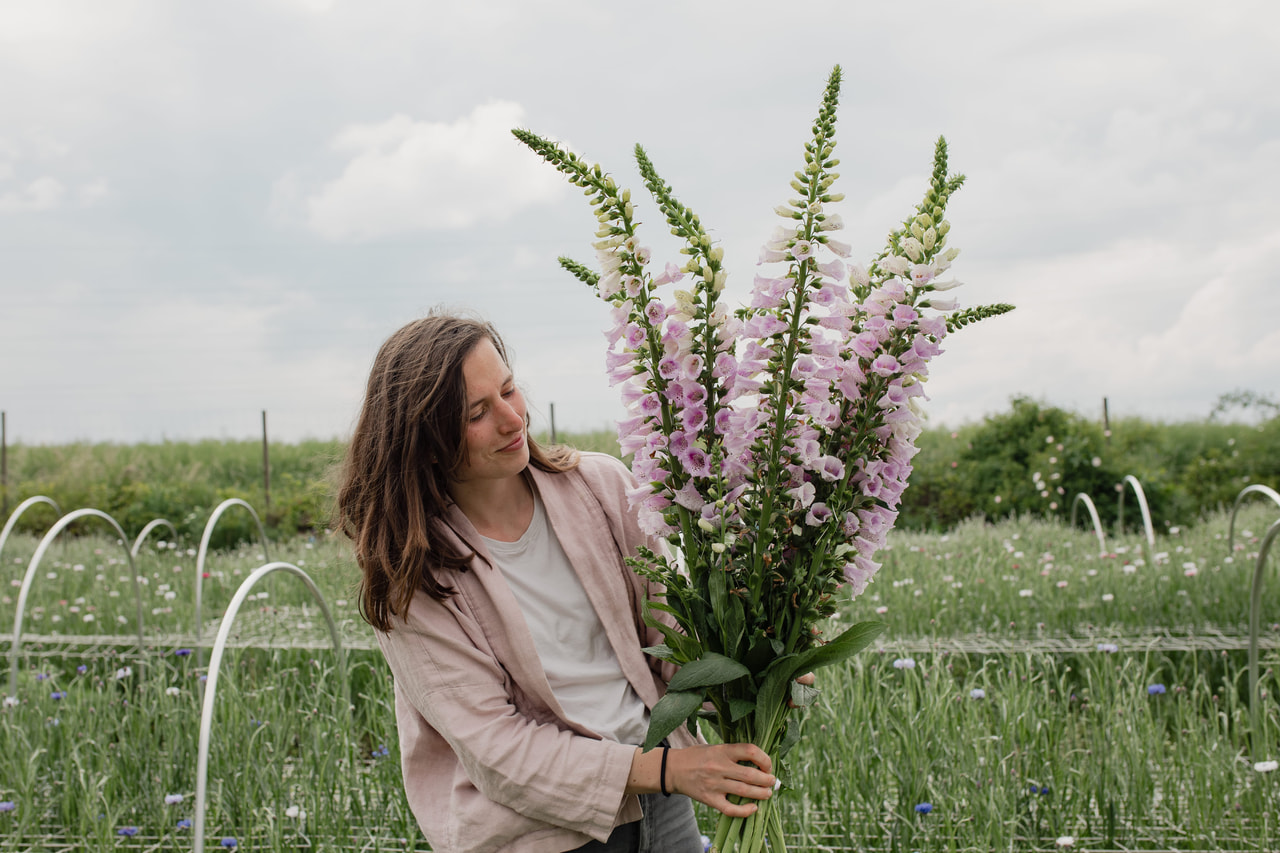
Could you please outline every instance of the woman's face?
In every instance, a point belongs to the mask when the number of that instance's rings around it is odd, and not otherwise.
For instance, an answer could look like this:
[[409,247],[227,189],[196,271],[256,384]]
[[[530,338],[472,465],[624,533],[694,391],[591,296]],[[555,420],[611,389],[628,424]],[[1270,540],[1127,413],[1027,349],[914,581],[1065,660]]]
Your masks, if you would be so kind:
[[465,460],[453,479],[460,483],[485,480],[499,480],[518,475],[529,463],[529,452],[526,434],[526,410],[524,398],[515,385],[512,372],[489,339],[480,340],[463,361],[463,375],[467,398],[467,423],[464,439]]

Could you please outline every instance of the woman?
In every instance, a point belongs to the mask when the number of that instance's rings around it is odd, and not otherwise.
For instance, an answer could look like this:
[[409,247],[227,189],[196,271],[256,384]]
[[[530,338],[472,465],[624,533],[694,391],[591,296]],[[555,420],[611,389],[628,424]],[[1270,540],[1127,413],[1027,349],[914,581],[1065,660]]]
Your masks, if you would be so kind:
[[353,539],[362,574],[361,605],[393,673],[403,772],[408,800],[434,851],[702,851],[689,797],[736,817],[752,814],[774,785],[769,756],[751,744],[706,746],[681,727],[662,748],[641,752],[649,712],[672,673],[641,650],[662,638],[642,621],[643,600],[659,593],[623,563],[646,540],[628,509],[625,491],[633,485],[625,465],[606,455],[542,449],[528,436],[525,404],[496,331],[484,321],[435,313],[394,333],[375,357],[361,414],[350,447],[337,504],[341,528]]

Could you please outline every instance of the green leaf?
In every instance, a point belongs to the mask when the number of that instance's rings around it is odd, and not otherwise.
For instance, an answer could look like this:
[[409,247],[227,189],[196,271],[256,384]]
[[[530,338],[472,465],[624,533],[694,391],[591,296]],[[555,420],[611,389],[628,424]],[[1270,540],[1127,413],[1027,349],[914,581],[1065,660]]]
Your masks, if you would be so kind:
[[675,651],[669,646],[665,644],[642,648],[643,652],[657,659],[674,663],[678,663]]
[[674,691],[669,690],[655,705],[651,712],[649,729],[642,750],[648,752],[656,746],[680,725],[697,712],[703,702],[704,692]]
[[654,617],[646,611],[642,618],[646,624],[660,631],[666,640],[666,645],[673,649],[678,659],[693,660],[699,656],[702,650],[697,642],[691,639],[670,626]]
[[736,698],[730,698],[729,703],[730,721],[735,722],[753,712],[756,706],[755,702]]
[[777,750],[776,758],[781,759],[798,743],[801,738],[801,727],[799,723],[795,718],[788,719],[786,730]]
[[699,660],[695,660],[683,666],[672,679],[669,685],[669,690],[683,691],[692,688],[699,688],[723,684],[746,675],[750,675],[750,670],[742,664],[727,657],[708,651]]
[[828,643],[810,649],[796,656],[796,668],[792,670],[793,674],[801,669],[809,671],[843,661],[864,648],[886,629],[885,622],[868,621],[855,624]]
[[757,737],[766,738],[770,736],[776,724],[774,717],[782,708],[784,698],[787,694],[787,685],[796,672],[796,655],[786,655],[776,659],[766,670],[757,696],[755,713],[756,717],[755,726]]

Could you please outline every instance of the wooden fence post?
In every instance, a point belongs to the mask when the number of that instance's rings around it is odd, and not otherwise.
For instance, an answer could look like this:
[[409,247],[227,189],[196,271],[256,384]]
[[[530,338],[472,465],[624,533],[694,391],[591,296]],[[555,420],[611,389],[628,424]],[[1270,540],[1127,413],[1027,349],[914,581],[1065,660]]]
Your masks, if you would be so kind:
[[270,511],[270,473],[269,450],[267,424],[267,410],[262,410],[262,436],[263,458],[264,496],[264,504],[266,513]]

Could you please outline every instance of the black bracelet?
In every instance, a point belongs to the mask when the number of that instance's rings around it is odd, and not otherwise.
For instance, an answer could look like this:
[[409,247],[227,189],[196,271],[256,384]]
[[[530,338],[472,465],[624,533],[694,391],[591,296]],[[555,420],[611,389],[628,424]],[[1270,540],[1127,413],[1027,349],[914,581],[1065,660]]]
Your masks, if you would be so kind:
[[660,789],[662,794],[666,797],[670,796],[671,792],[667,790],[665,778],[668,754],[671,748],[664,745],[660,771]]

